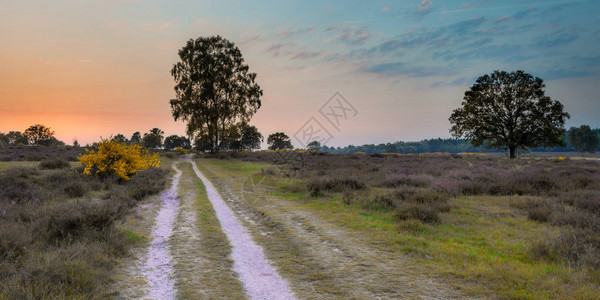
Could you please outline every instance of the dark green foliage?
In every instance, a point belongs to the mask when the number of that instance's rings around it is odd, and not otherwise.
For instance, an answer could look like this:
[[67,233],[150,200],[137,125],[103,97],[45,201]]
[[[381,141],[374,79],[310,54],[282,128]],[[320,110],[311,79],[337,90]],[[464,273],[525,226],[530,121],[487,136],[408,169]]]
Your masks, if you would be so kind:
[[219,36],[200,37],[195,40],[190,39],[178,53],[181,60],[173,66],[171,73],[175,81],[176,99],[170,100],[173,117],[176,121],[180,119],[187,122],[187,135],[196,138],[201,136],[206,138],[212,152],[218,152],[220,148],[229,138],[228,133],[233,125],[239,122],[247,122],[260,107],[261,103],[262,90],[256,82],[256,74],[249,72],[249,67],[245,64],[240,50],[231,42]]
[[517,149],[521,148],[560,145],[564,144],[562,138],[565,134],[564,123],[570,114],[563,112],[563,105],[545,95],[543,80],[519,70],[515,72],[495,71],[491,74],[479,77],[474,85],[465,93],[461,108],[455,109],[449,119],[452,124],[450,131],[457,138],[463,137],[469,140],[476,146],[488,143],[490,147],[497,148],[509,149],[511,158],[515,158]]
[[28,137],[23,134],[19,131],[9,131],[6,135],[6,139],[8,140],[8,144],[16,146],[21,145],[28,145],[29,141]]
[[66,160],[62,158],[48,158],[40,162],[40,169],[57,169],[70,168],[70,163]]
[[0,132],[0,147],[4,147],[8,145],[9,143],[9,138],[4,133]]
[[122,134],[121,135],[120,133],[114,136],[113,136],[111,140],[116,142],[121,143],[129,144],[129,140]]
[[243,150],[251,150],[260,148],[261,144],[264,139],[262,135],[255,126],[246,123],[242,123],[240,127],[240,148]]
[[315,151],[319,151],[321,148],[321,143],[318,141],[311,141],[311,142],[307,144],[307,149],[310,150]]
[[293,149],[290,139],[285,133],[281,132],[276,132],[268,136],[267,141],[268,149],[273,150],[286,150]]
[[574,127],[571,127],[568,132],[568,141],[570,146],[578,151],[582,153],[584,152],[595,153],[598,149],[600,143],[598,135],[587,125],[583,125],[578,128]]
[[142,139],[141,145],[149,149],[156,149],[162,147],[163,143],[164,133],[161,129],[157,128],[153,128],[147,133],[145,133]]
[[183,136],[173,135],[166,137],[164,143],[164,149],[167,150],[172,150],[176,148],[180,147],[184,149],[191,149],[191,144],[190,140]]
[[142,140],[141,133],[139,132],[134,132],[132,135],[132,136],[129,141],[130,144],[140,144],[141,146]]

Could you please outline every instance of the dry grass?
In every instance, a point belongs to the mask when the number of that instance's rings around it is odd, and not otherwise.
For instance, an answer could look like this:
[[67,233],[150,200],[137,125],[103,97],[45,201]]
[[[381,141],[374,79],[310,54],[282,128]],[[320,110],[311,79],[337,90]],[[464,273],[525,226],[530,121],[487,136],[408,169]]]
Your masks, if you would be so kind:
[[34,167],[13,167],[0,173],[0,248],[0,298],[17,299],[78,298],[90,298],[102,294],[111,281],[111,271],[117,258],[124,256],[135,241],[135,236],[115,226],[115,222],[123,218],[137,201],[134,195],[145,189],[147,195],[156,192],[156,187],[164,181],[164,173],[158,169],[150,171],[136,181],[119,183],[76,174],[75,170],[60,161],[61,169],[41,170]]

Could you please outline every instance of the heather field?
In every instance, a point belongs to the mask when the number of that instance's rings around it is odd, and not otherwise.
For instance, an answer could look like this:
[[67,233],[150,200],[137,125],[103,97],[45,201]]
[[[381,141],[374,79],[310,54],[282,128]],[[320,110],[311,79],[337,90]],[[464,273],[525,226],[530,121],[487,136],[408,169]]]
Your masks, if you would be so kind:
[[600,162],[593,159],[570,159],[563,156],[549,157],[531,156],[511,161],[503,157],[478,154],[366,155],[331,155],[320,153],[225,153],[209,163],[230,175],[245,173],[253,179],[251,189],[246,182],[240,189],[246,202],[268,216],[274,202],[283,201],[295,209],[309,211],[323,221],[343,229],[351,236],[361,236],[368,240],[367,247],[390,254],[398,260],[411,260],[421,271],[473,297],[512,298],[566,298],[589,299],[598,297],[600,259]]
[[[131,181],[126,182],[81,175],[83,168],[74,165],[61,157],[38,161],[18,161],[0,162],[0,299],[78,299],[101,298],[111,280],[113,269],[119,259],[128,255],[129,249],[140,242],[142,238],[118,225],[139,202],[163,189],[166,171],[159,169],[151,169],[141,172]],[[37,158],[64,152],[68,156],[69,149],[50,149],[51,153],[37,153]]]
[[[82,175],[83,167],[62,158],[33,161],[14,160],[0,163],[0,299],[99,298],[246,298],[261,275],[243,271],[237,263],[250,258],[239,247],[260,247],[267,263],[282,280],[285,298],[310,299],[425,298],[598,299],[600,284],[600,162],[593,157],[579,158],[562,154],[540,156],[531,154],[512,161],[501,155],[436,153],[416,155],[380,154],[338,155],[306,151],[225,152],[214,155],[176,151],[163,153],[160,167],[141,171],[129,181]],[[155,251],[163,251],[170,270],[156,274],[149,266]],[[237,222],[250,237],[238,237],[222,223]],[[171,223],[163,224],[162,209],[170,210]],[[165,281],[157,285],[148,283],[156,279]],[[165,239],[164,243],[154,244],[157,237]],[[221,204],[212,203],[218,193]],[[176,178],[168,190],[170,178]],[[165,196],[175,202],[167,204]],[[207,194],[208,181],[212,186]]]

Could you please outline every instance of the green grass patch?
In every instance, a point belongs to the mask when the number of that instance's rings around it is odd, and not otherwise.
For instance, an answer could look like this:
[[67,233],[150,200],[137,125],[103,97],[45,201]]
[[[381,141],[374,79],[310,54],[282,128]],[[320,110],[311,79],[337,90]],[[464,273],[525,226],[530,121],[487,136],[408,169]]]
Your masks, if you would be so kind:
[[146,240],[146,238],[142,236],[137,234],[134,232],[130,230],[125,230],[125,234],[128,239],[133,242],[138,243]]
[[269,166],[268,164],[251,162],[244,162],[228,160],[212,159],[204,159],[212,164],[229,171],[233,171],[237,173],[241,173],[246,175],[250,175],[259,172],[261,168],[266,168]]

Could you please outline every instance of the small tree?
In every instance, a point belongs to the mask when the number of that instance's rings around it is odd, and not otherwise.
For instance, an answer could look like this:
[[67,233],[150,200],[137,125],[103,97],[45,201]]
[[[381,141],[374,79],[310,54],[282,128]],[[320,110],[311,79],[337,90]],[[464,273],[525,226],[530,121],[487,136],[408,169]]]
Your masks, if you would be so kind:
[[452,125],[450,131],[454,137],[469,139],[474,146],[479,146],[488,141],[491,147],[509,149],[511,159],[516,157],[516,149],[521,148],[560,145],[564,145],[562,138],[565,133],[564,122],[570,115],[563,111],[563,105],[545,95],[543,80],[521,71],[508,73],[504,71],[495,71],[491,74],[479,77],[474,85],[465,93],[461,107],[454,110],[449,120]]
[[191,149],[191,144],[190,140],[185,137],[176,135],[172,135],[165,138],[164,145],[164,149],[167,150],[171,150],[179,147],[185,149]]
[[262,134],[258,130],[256,126],[250,125],[246,123],[242,123],[240,131],[241,131],[240,145],[241,149],[247,150],[260,149],[261,144],[264,139]]
[[40,124],[36,124],[31,126],[24,131],[24,134],[32,145],[40,145],[41,141],[49,139],[53,137],[54,133],[50,128]]
[[321,145],[320,142],[315,140],[307,144],[307,149],[313,151],[319,151],[321,149]]
[[8,139],[10,145],[27,145],[29,144],[29,140],[27,136],[23,135],[20,131],[10,131],[6,134],[6,138]]
[[164,133],[161,129],[157,128],[152,128],[149,133],[145,133],[142,139],[142,145],[147,148],[150,149],[156,149],[162,147],[163,137]]
[[137,131],[133,133],[129,141],[130,144],[140,144],[141,146],[142,140],[141,133],[138,131]]
[[568,141],[570,146],[578,151],[583,155],[583,152],[595,153],[599,146],[599,139],[597,134],[591,130],[591,128],[587,125],[583,125],[578,128],[572,126],[568,132]]
[[272,150],[293,149],[290,139],[285,133],[281,132],[276,132],[270,135],[269,135],[267,139],[268,149]]
[[0,132],[0,146],[4,146],[9,144],[9,139],[6,135],[6,134]]
[[114,142],[129,144],[129,142],[127,138],[122,134],[118,134],[112,137],[112,141],[116,141]]

